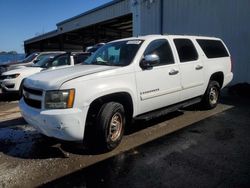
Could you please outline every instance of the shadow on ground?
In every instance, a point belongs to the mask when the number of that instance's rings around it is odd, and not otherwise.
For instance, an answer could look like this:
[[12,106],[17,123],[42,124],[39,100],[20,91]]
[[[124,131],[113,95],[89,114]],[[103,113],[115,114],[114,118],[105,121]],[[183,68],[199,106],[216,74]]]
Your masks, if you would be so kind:
[[[43,136],[30,126],[21,118],[18,119],[10,120],[0,123],[0,151],[7,155],[14,157],[26,159],[36,159],[59,158],[66,158],[69,153],[83,155],[96,155],[102,153],[101,151],[97,151],[89,148],[85,146],[81,143],[76,143],[66,142],[59,140]],[[125,135],[130,135],[157,124],[179,116],[183,115],[183,111],[177,111],[167,115],[147,121],[142,121],[144,120],[134,122],[132,126],[126,129]],[[236,97],[232,97],[228,95],[224,95],[221,101],[222,103],[237,106],[241,105],[239,101],[243,103],[247,99]],[[190,111],[199,111],[199,106],[195,105],[184,109]]]
[[19,98],[18,94],[14,93],[9,93],[1,92],[0,90],[0,101],[8,102],[9,101],[14,101],[19,100]]
[[[0,152],[10,156],[25,159],[36,159],[59,158],[64,158],[65,156],[63,152],[56,146],[57,142],[53,139],[45,138],[35,130],[35,129],[28,125],[26,123],[23,119],[18,119],[12,120],[6,122],[2,122],[0,126]],[[14,123],[10,126],[5,124],[8,123]]]
[[249,108],[250,102],[249,98],[243,97],[226,95],[220,100],[224,104],[234,105],[234,108],[213,116],[180,130],[165,136],[121,154],[78,171],[43,185],[40,187],[59,187],[63,186],[72,187],[142,187],[239,187],[250,187],[250,161],[249,163],[250,153],[249,147],[250,141],[250,128],[249,124],[250,120],[250,115]]
[[27,124],[25,120],[21,117],[20,118],[10,119],[12,120],[1,121],[0,124],[0,131],[2,127],[3,128],[7,128],[7,127],[9,128],[14,127],[19,125],[23,125]]
[[[104,152],[99,150],[95,150],[87,146],[82,143],[68,142],[44,136],[36,131],[34,128],[27,124],[23,118],[18,118],[16,119],[4,121],[0,123],[0,151],[7,155],[14,157],[25,159],[36,159],[59,158],[67,158],[67,153],[83,155],[96,155],[101,154]],[[146,128],[153,126],[158,123],[165,121],[183,114],[182,112],[174,112],[162,117],[150,120],[151,121],[137,121],[131,126],[126,130],[126,135],[130,135],[136,132],[138,132]]]

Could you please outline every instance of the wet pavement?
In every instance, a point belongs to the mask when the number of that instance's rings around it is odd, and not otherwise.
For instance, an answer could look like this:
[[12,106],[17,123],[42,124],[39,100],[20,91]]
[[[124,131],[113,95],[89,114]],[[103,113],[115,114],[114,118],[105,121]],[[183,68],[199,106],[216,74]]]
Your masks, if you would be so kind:
[[249,99],[229,96],[227,95],[222,98],[222,103],[215,109],[207,111],[201,111],[195,107],[190,108],[161,117],[148,122],[136,122],[133,127],[128,130],[120,146],[113,151],[103,154],[91,152],[79,143],[68,143],[45,137],[40,134],[23,120],[18,113],[11,119],[4,116],[3,111],[16,111],[17,102],[0,102],[0,187],[32,187],[36,186],[53,187],[147,187],[250,187],[250,181],[250,122]]
[[227,103],[232,103],[234,108],[215,115],[176,132],[162,137],[151,142],[143,145],[82,170],[56,180],[45,185],[49,187],[60,187],[66,185],[70,187],[130,187],[221,187],[250,187],[250,112],[249,110],[250,100],[234,99],[230,99]]

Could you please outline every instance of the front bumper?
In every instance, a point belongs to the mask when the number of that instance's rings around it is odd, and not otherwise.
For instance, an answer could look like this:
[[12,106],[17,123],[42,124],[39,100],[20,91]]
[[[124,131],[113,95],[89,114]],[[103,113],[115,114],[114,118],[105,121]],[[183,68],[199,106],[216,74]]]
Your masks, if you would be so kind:
[[9,92],[18,92],[20,87],[20,83],[15,79],[9,79],[5,80],[0,80],[0,89],[1,87],[4,91]]
[[27,105],[22,98],[19,103],[20,110],[23,117],[29,124],[33,126],[41,133],[47,136],[57,138],[62,140],[71,141],[82,141],[84,136],[85,122],[88,108],[81,109],[77,108],[66,109],[46,110],[42,110],[33,108]]

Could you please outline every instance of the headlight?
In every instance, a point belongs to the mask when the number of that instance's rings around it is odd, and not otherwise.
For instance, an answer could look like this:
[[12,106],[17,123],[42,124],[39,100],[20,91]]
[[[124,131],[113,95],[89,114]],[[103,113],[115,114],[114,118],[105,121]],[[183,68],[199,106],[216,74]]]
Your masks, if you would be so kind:
[[20,74],[18,72],[17,74],[7,75],[6,74],[6,79],[12,79],[17,78]]
[[45,95],[45,108],[48,109],[59,109],[72,108],[73,106],[75,94],[75,90],[74,89],[71,89],[67,90],[51,91],[47,91]]

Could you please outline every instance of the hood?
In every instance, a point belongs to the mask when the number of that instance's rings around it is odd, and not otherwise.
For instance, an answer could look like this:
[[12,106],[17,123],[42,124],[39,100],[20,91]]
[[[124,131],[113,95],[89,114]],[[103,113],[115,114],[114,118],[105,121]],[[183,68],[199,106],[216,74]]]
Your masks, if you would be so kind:
[[14,61],[10,62],[4,62],[0,64],[0,67],[7,67],[9,71],[10,68],[11,70],[16,67],[21,66],[25,66],[34,64],[32,63],[25,63],[18,61]]
[[24,85],[39,89],[48,90],[54,90],[59,89],[61,85],[65,82],[76,78],[81,77],[92,74],[108,70],[112,70],[118,67],[111,66],[91,65],[81,65],[79,66],[74,66],[67,68],[44,71],[43,71],[37,74],[31,76],[26,79]]
[[1,62],[0,66],[8,66],[20,63],[20,61],[8,61],[4,62]]
[[15,64],[17,65],[12,65],[8,67],[8,70],[13,70],[23,68],[27,67],[24,65]]
[[41,71],[43,69],[39,67],[22,67],[24,68],[20,68],[7,71],[1,74],[3,75],[3,76],[15,74],[27,74],[31,75],[29,74],[34,74]]
[[20,62],[22,63],[16,63],[8,65],[10,66],[8,67],[13,68],[21,66],[30,66],[34,64],[31,62],[26,63]]

